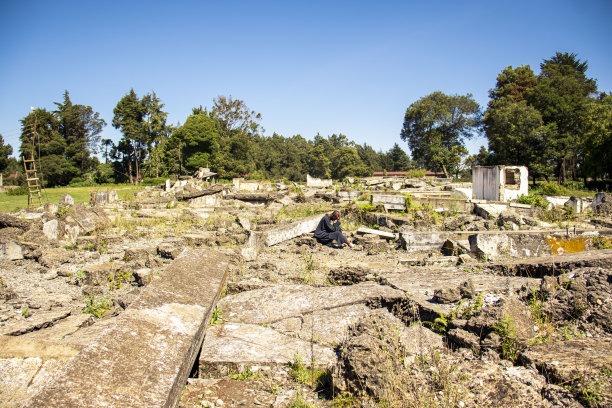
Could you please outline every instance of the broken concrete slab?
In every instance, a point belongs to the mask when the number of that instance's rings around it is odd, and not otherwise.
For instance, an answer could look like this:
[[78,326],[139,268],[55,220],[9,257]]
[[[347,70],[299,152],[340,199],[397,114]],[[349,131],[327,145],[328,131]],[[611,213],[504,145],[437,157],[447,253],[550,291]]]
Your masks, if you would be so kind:
[[480,216],[485,219],[493,220],[498,218],[500,214],[508,209],[508,204],[494,203],[474,203],[474,213]]
[[303,234],[313,232],[321,219],[326,214],[321,214],[304,218],[288,225],[264,232],[262,235],[262,239],[266,246],[271,246],[279,243],[299,236]]
[[473,284],[475,295],[495,293],[513,293],[517,291],[524,285],[536,289],[540,286],[540,279],[520,277],[504,277],[486,274],[466,272],[453,267],[443,268],[430,268],[416,267],[403,270],[378,271],[380,278],[387,284],[394,288],[404,291],[408,297],[419,304],[424,320],[428,316],[438,317],[440,311],[447,314],[454,305],[442,304],[433,302],[434,291],[450,287],[459,287],[466,281],[471,280]]
[[227,276],[227,257],[216,251],[190,249],[163,271],[160,276],[144,289],[140,297],[116,318],[115,324],[105,330],[99,338],[87,347],[69,363],[62,375],[50,382],[24,405],[28,407],[49,407],[82,406],[90,407],[113,406],[147,407],[154,406],[176,406],[180,393],[199,351],[212,310]]
[[24,258],[23,254],[22,247],[16,243],[12,241],[8,241],[6,242],[0,243],[0,259],[18,260]]
[[66,309],[60,309],[62,310],[46,311],[47,312],[40,311],[34,314],[33,316],[15,321],[11,321],[0,328],[0,335],[18,336],[29,332],[54,325],[57,322],[70,316],[72,310]]
[[306,186],[310,188],[323,188],[330,187],[334,184],[333,183],[331,179],[323,179],[312,177],[311,176],[307,174],[307,179]]
[[363,227],[359,227],[356,231],[357,233],[364,234],[372,234],[387,239],[394,239],[398,238],[398,234],[393,233],[385,231]]
[[364,304],[355,304],[331,309],[319,310],[312,313],[306,314],[296,317],[292,317],[270,324],[270,327],[288,335],[296,337],[303,340],[310,341],[327,346],[334,347],[341,343],[345,336],[348,326],[371,314],[373,310]]
[[395,210],[406,211],[406,197],[402,195],[390,195],[372,194],[371,199],[371,204],[382,204],[386,210]]
[[104,210],[98,207],[90,208],[92,209],[85,208],[79,205],[77,206],[71,211],[67,213],[64,220],[67,224],[74,223],[80,227],[80,231],[86,233],[91,233],[97,228],[108,226],[110,224],[110,220],[104,212]]
[[6,213],[0,212],[0,229],[7,228],[18,228],[24,230],[28,229],[30,225],[30,222]]
[[117,192],[114,190],[109,190],[105,191],[91,191],[90,202],[91,206],[110,204],[115,202],[119,200]]
[[349,286],[315,287],[300,285],[287,285],[277,286],[244,292],[229,296],[220,300],[217,306],[228,321],[253,324],[272,323],[293,317],[297,317],[320,310],[325,310],[377,300],[403,298],[404,292],[371,282],[365,282]]
[[447,232],[433,231],[401,231],[399,235],[400,235],[401,244],[404,249],[409,252],[439,250],[446,241],[453,238],[453,235]]
[[48,221],[43,224],[43,233],[48,239],[52,240],[56,240],[58,237],[59,228],[59,224],[58,220],[54,219]]
[[253,324],[226,323],[212,326],[208,328],[199,361],[200,378],[219,378],[233,373],[237,374],[263,367],[283,365],[293,362],[298,358],[305,364],[315,361],[318,367],[329,367],[335,364],[336,360],[335,353],[331,348],[325,347],[282,334],[271,328]]
[[362,193],[359,191],[339,191],[338,190],[337,195],[340,200],[341,201],[346,202],[355,201]]

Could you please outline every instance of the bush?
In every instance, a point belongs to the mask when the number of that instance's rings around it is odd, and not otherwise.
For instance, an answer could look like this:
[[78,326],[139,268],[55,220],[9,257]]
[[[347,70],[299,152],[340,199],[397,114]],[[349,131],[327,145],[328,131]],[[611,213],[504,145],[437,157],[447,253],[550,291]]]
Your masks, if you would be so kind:
[[15,189],[8,189],[6,193],[9,196],[15,196],[26,195],[28,194],[28,190],[27,186],[21,186]]
[[554,183],[544,183],[540,185],[539,184],[538,189],[541,194],[552,196],[561,195],[571,195],[571,192],[565,187],[561,185]]
[[530,194],[526,196],[525,195],[521,195],[518,199],[518,203],[532,205],[530,206],[546,209],[548,206],[546,201],[542,196],[534,194]]
[[165,177],[158,177],[156,178],[145,178],[141,181],[140,185],[143,186],[156,186],[161,184],[165,184],[165,182],[167,178]]

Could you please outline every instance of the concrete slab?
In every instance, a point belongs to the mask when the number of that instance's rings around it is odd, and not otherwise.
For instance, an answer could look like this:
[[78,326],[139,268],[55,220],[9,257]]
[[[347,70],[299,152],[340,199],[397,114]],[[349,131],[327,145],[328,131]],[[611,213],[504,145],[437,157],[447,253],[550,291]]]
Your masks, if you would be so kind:
[[264,232],[262,235],[262,239],[266,246],[271,246],[279,243],[299,236],[303,234],[313,232],[321,219],[326,214],[321,214],[304,218],[289,225]]
[[375,229],[368,228],[364,227],[359,227],[356,232],[358,233],[365,234],[372,234],[388,239],[394,239],[398,238],[398,235],[390,232],[382,231]]
[[305,365],[314,360],[317,366],[329,367],[335,364],[336,360],[335,352],[331,348],[325,347],[282,334],[273,329],[253,324],[228,323],[209,327],[207,332],[199,362],[200,378],[219,378],[232,373],[242,373],[255,367],[283,365],[293,362],[299,357]]
[[115,325],[111,326],[92,344],[88,346],[68,364],[64,373],[46,386],[23,406],[29,407],[65,407],[69,406],[90,407],[176,407],[180,393],[200,349],[212,310],[227,276],[228,261],[225,255],[209,250],[189,249],[161,273],[160,277],[146,287],[140,297],[116,319]]
[[364,282],[355,285],[347,286],[315,287],[303,285],[281,285],[244,292],[225,297],[218,302],[217,307],[221,310],[223,317],[229,321],[255,324],[272,323],[293,317],[298,317],[319,310],[325,310],[362,303],[382,298],[389,299],[403,298],[404,294],[398,290],[372,282]]

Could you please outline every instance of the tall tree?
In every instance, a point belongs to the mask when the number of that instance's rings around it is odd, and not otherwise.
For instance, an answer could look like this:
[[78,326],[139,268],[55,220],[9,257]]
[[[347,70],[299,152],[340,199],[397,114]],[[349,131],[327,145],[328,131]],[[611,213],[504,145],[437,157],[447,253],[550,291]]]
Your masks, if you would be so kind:
[[586,125],[582,149],[584,153],[583,172],[583,177],[602,178],[612,179],[612,95],[607,95],[604,93],[600,98],[591,100],[589,105],[588,118]]
[[385,170],[392,171],[406,171],[411,169],[415,167],[414,163],[410,159],[403,149],[396,143],[386,154],[387,158],[386,162],[390,167],[385,168]]
[[12,154],[13,150],[12,146],[8,144],[4,144],[4,140],[1,134],[0,135],[0,173],[2,173],[6,170],[9,165],[9,156]]
[[582,135],[586,129],[588,119],[589,103],[589,97],[597,91],[596,80],[587,77],[588,62],[580,61],[574,53],[563,53],[557,52],[552,58],[543,62],[533,98],[533,105],[541,114],[545,125],[556,125],[556,132],[547,142],[551,146],[551,150],[554,154],[553,158],[556,163],[556,172],[560,182],[565,182],[570,171],[575,178],[581,153],[579,148],[582,144]]
[[516,101],[530,100],[534,93],[535,87],[537,83],[537,79],[529,64],[515,68],[508,66],[497,76],[496,88],[489,90],[489,96],[493,101],[508,97]]
[[219,136],[215,120],[203,111],[189,116],[184,124],[175,131],[168,146],[172,149],[176,148],[180,149],[180,155],[181,164],[189,172],[195,171],[200,167],[211,167],[216,158],[219,153]]
[[[144,124],[144,117],[146,110],[144,106],[132,88],[129,93],[124,96],[113,110],[114,116],[112,123],[115,128],[120,129],[124,136],[125,145],[123,147],[124,153],[127,157],[128,163],[129,180],[132,184],[140,182],[140,168],[139,163],[141,159],[143,147],[146,135]],[[132,163],[134,163],[135,175],[132,170]]]
[[419,166],[433,170],[442,170],[447,177],[461,161],[461,156],[465,154],[464,139],[470,139],[479,128],[481,115],[478,104],[474,101],[472,95],[447,95],[438,91],[424,97],[409,106],[405,115],[401,136],[402,140],[407,141],[413,158]]
[[64,94],[64,98],[63,103],[55,102],[57,109],[54,113],[58,119],[59,125],[59,132],[65,138],[67,146],[66,151],[66,158],[75,166],[80,168],[81,175],[94,169],[94,162],[91,157],[92,153],[97,153],[100,142],[100,135],[106,123],[100,116],[98,112],[94,112],[91,106],[87,106],[78,104],[73,104],[69,96],[67,89]]
[[167,113],[161,109],[165,106],[153,91],[152,93],[144,96],[141,101],[144,107],[145,111],[143,119],[145,123],[145,130],[147,134],[146,142],[147,146],[147,153],[149,160],[154,159],[155,171],[155,177],[159,177],[159,145],[167,139],[171,129],[166,123]]
[[248,108],[244,101],[221,95],[213,100],[213,107],[211,112],[211,116],[218,120],[219,128],[219,133],[221,137],[229,137],[231,132],[235,131],[239,131],[250,136],[254,136],[263,133],[263,129],[259,123],[262,118],[261,114],[254,111]]

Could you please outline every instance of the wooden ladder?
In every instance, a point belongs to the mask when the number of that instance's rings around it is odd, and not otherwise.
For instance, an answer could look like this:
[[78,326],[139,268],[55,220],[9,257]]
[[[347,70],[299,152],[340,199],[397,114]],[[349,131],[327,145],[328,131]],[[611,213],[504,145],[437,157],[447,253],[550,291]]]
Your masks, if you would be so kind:
[[39,179],[37,176],[37,172],[34,159],[29,160],[23,159],[25,173],[28,189],[28,207],[29,209],[34,202],[34,198],[37,197],[40,204],[42,205],[42,201],[40,187],[39,182],[38,184]]

